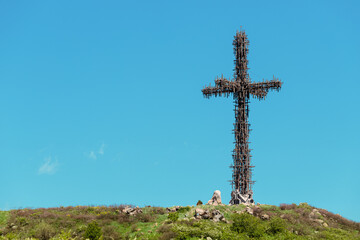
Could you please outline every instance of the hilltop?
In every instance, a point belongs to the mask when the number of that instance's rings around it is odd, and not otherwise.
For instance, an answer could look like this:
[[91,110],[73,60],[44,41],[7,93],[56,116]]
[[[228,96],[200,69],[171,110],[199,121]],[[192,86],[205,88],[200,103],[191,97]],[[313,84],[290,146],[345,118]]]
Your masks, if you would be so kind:
[[360,239],[360,223],[349,220],[325,210],[313,207],[305,203],[298,204],[281,204],[280,206],[266,205],[247,206],[243,205],[228,206],[224,205],[213,206],[207,205],[165,208],[148,206],[143,208],[123,205],[113,206],[84,206],[49,208],[27,209],[20,209],[0,212],[0,239],[51,239],[55,240],[86,239],[199,239],[300,239]]

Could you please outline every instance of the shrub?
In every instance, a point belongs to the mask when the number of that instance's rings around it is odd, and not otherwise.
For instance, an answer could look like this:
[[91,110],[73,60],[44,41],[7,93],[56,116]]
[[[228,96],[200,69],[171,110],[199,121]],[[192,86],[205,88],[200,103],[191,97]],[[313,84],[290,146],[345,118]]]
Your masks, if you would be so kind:
[[4,239],[9,240],[13,240],[14,238],[14,240],[18,239],[18,236],[14,233],[8,233],[5,237]]
[[65,232],[66,231],[62,231],[61,233],[50,239],[53,240],[75,240],[75,238],[72,238],[72,234],[71,231]]
[[84,234],[84,238],[87,239],[94,240],[98,240],[101,236],[102,235],[101,228],[96,221],[92,221],[94,222],[89,223],[86,230]]
[[198,206],[199,205],[203,205],[203,202],[200,200],[199,199],[196,205]]
[[284,203],[280,204],[280,209],[283,210],[291,210],[297,208],[297,205],[293,203],[294,204],[287,204]]
[[149,213],[162,215],[166,213],[166,209],[161,207],[150,207],[149,209]]
[[36,226],[34,230],[34,237],[35,237],[41,240],[47,240],[54,236],[55,235],[55,231],[53,227],[47,223],[43,222],[42,222]]
[[312,210],[312,208],[309,204],[305,203],[301,203],[297,206],[300,208],[309,209],[307,210]]
[[257,238],[263,236],[265,232],[260,220],[257,218],[247,213],[242,213],[244,214],[238,214],[234,215],[233,219],[233,223],[230,229],[238,233],[243,233],[247,235],[252,238]]
[[268,232],[272,234],[274,234],[281,233],[286,231],[286,225],[284,220],[278,217],[275,217],[270,220]]
[[155,216],[149,213],[141,213],[136,215],[135,214],[135,218],[137,221],[144,222],[150,222],[155,221]]
[[179,217],[179,213],[177,212],[170,212],[168,215],[168,219],[172,221],[172,222],[176,222],[177,221]]
[[344,218],[338,214],[335,214],[324,209],[318,209],[321,215],[334,222],[338,224],[331,223],[335,226],[338,227],[337,225],[339,224],[343,225],[346,229],[355,229],[358,231],[360,231],[360,224],[359,222],[355,222]]
[[115,226],[109,225],[110,226],[105,226],[103,229],[103,238],[104,240],[108,240],[121,239],[119,232],[117,231]]
[[182,207],[176,212],[183,213],[187,212],[191,210],[191,207],[189,206],[185,206],[187,207]]

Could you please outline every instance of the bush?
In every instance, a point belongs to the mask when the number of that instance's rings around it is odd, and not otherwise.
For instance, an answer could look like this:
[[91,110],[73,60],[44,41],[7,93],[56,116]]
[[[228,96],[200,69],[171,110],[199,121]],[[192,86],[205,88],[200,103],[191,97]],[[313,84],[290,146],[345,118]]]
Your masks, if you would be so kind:
[[275,218],[272,218],[269,224],[269,227],[268,232],[272,234],[274,234],[281,233],[286,231],[286,225],[284,220],[278,217],[273,217]]
[[96,221],[92,221],[94,222],[89,223],[86,230],[84,234],[84,238],[87,239],[94,240],[98,240],[101,236],[102,235],[101,228]]
[[284,203],[280,204],[280,209],[283,210],[292,210],[297,208],[297,205],[293,203],[294,204],[287,204]]
[[34,234],[33,234],[37,239],[44,240],[48,240],[55,235],[55,231],[53,227],[50,225],[44,222],[42,222],[36,226],[34,230]]
[[182,207],[176,212],[183,213],[187,212],[191,210],[191,207],[189,206],[185,206],[187,207]]
[[177,221],[179,217],[179,213],[177,212],[170,212],[168,215],[168,219],[172,221],[172,222],[176,222]]
[[121,239],[119,232],[117,231],[115,226],[109,225],[110,226],[105,226],[103,230],[103,238],[104,240],[108,240]]
[[50,239],[53,240],[75,240],[75,238],[72,238],[72,234],[71,231],[65,232],[66,231],[62,231],[61,233],[56,236]]
[[196,205],[198,205],[196,206],[203,205],[203,202],[200,200],[199,199]]
[[150,213],[140,213],[136,215],[135,214],[134,219],[135,221],[146,222],[152,222],[156,220],[154,219],[156,219],[154,215]]
[[260,220],[257,218],[247,213],[242,213],[244,214],[238,214],[234,215],[233,219],[233,223],[230,229],[238,233],[243,233],[252,238],[257,238],[263,236],[265,232]]

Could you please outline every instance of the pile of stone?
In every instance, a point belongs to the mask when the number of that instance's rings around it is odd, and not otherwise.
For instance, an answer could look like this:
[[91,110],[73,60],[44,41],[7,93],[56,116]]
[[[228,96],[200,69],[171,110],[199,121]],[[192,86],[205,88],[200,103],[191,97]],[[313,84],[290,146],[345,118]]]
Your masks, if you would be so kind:
[[176,212],[182,207],[178,206],[173,206],[175,207],[167,208],[166,207],[166,211],[169,212]]
[[212,209],[214,210],[205,210],[200,208],[196,208],[195,210],[195,214],[194,215],[195,219],[209,219],[215,222],[224,221],[222,222],[227,222],[225,218],[222,213],[218,210]]
[[319,219],[323,217],[322,216],[320,212],[318,211],[319,210],[314,208],[310,214],[309,213],[309,218],[313,220],[312,221],[316,222],[325,227],[328,227],[328,224],[321,219]]
[[125,207],[122,211],[122,212],[127,214],[131,216],[136,215],[143,212],[142,209],[141,209],[138,207],[133,208],[129,207]]

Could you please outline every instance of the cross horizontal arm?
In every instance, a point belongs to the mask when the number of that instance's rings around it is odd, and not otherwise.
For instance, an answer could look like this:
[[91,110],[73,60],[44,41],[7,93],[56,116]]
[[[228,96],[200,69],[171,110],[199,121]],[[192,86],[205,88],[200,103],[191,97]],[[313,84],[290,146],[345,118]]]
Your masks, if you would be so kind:
[[213,95],[215,96],[215,97],[224,95],[225,96],[229,96],[230,93],[232,93],[236,92],[238,87],[239,87],[239,83],[232,81],[230,81],[223,77],[221,77],[216,79],[215,80],[215,85],[214,87],[210,86],[206,87],[203,89],[202,90],[204,97],[208,98]]
[[259,99],[264,99],[269,91],[271,90],[275,90],[278,91],[281,89],[282,83],[278,78],[273,77],[273,80],[268,81],[268,80],[261,82],[251,83],[249,84],[249,88],[250,94]]

